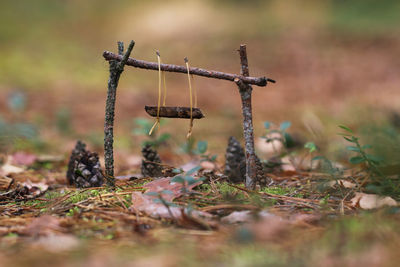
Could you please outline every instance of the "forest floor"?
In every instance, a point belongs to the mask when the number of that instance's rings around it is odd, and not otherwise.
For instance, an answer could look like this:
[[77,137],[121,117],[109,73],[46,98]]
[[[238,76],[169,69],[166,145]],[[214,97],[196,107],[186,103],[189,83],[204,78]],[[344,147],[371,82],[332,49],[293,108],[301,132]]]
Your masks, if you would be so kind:
[[[26,1],[22,4],[18,1],[5,1],[1,9],[0,90],[0,266],[366,266],[397,266],[399,261],[400,226],[398,202],[400,198],[400,154],[399,63],[400,51],[398,1],[383,1],[376,5],[369,1],[330,1],[311,5],[293,1],[257,1],[243,6],[237,1],[177,1],[119,1],[114,5],[91,0],[84,8],[80,1]],[[199,104],[207,118],[195,122],[192,141],[185,141],[189,121],[177,120],[166,122],[156,137],[147,137],[153,121],[145,118],[144,106],[157,102],[157,73],[127,67],[122,76],[117,93],[114,148],[116,181],[115,191],[105,187],[78,189],[68,183],[66,177],[69,156],[77,140],[86,142],[90,150],[98,153],[103,167],[104,111],[107,87],[108,65],[101,56],[104,50],[116,51],[116,40],[136,40],[132,57],[156,62],[154,50],[160,50],[164,63],[183,64],[183,58],[188,57],[192,66],[238,74],[240,66],[236,50],[243,41],[247,46],[251,76],[267,76],[278,81],[264,88],[253,87],[253,107],[256,150],[265,167],[266,184],[249,191],[242,183],[231,183],[224,173],[226,144],[229,136],[243,137],[240,96],[234,83],[195,77],[193,84],[197,88]],[[161,179],[140,176],[141,157],[139,152],[145,141],[158,146],[165,174]],[[188,106],[189,96],[186,76],[167,73],[168,104]],[[297,146],[277,151],[266,144],[266,120],[274,122],[282,137],[290,133]],[[350,126],[354,133],[338,127],[341,123]],[[172,10],[173,19],[164,19],[165,14]],[[273,168],[267,164],[278,162],[286,163]],[[347,141],[338,132],[345,133]]]
[[[392,198],[362,193],[371,174],[367,169],[348,168],[338,173],[278,168],[268,173],[269,185],[248,191],[242,184],[230,183],[217,162],[201,161],[201,157],[195,155],[187,156],[187,164],[176,168],[164,167],[171,177],[155,178],[128,175],[118,176],[115,191],[106,187],[79,189],[68,186],[65,178],[66,160],[62,157],[46,157],[25,153],[17,153],[3,158],[2,173],[10,179],[2,178],[2,192],[0,196],[0,266],[122,266],[349,266],[395,266],[399,259],[398,248],[400,241],[400,225],[397,204]],[[176,179],[176,174],[185,180]]]

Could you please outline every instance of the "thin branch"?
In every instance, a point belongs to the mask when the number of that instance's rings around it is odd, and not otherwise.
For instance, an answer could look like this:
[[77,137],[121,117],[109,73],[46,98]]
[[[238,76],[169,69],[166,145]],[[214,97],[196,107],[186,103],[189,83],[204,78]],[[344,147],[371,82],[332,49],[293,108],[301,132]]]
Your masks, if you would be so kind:
[[121,73],[122,73],[127,60],[134,46],[134,41],[131,41],[129,46],[127,50],[123,56],[124,46],[122,42],[118,42],[118,51],[120,55],[122,60],[120,62],[113,60],[109,61],[109,70],[110,74],[108,82],[108,90],[107,95],[105,116],[104,133],[105,134],[104,139],[105,171],[107,183],[109,186],[114,187],[115,185],[113,175],[114,177],[114,169],[113,146],[113,133],[115,110],[116,93]]
[[[226,80],[233,81],[238,78],[247,84],[251,84],[259,86],[266,86],[268,81],[274,83],[276,81],[269,78],[263,77],[248,77],[244,75],[240,75],[227,73],[199,68],[195,67],[189,67],[190,74],[211,78],[222,79]],[[127,58],[126,65],[138,68],[146,69],[151,70],[158,70],[158,63],[145,61],[132,58]],[[187,73],[187,70],[185,66],[169,64],[161,64],[161,70],[163,71],[183,73]],[[114,54],[114,53],[108,51],[104,51],[103,56],[107,61],[119,61],[123,60],[123,56]]]

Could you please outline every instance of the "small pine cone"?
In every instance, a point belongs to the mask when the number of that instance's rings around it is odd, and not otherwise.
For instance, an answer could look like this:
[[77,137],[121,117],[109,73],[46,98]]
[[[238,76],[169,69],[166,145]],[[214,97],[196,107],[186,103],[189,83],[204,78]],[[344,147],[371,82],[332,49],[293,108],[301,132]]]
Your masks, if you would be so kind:
[[162,177],[162,166],[160,165],[161,161],[161,160],[156,150],[152,149],[150,145],[145,145],[147,146],[143,147],[142,152],[143,158],[141,168],[141,172],[144,177]]
[[245,181],[246,167],[245,155],[244,150],[237,139],[231,135],[228,142],[228,146],[226,150],[225,174],[231,182],[236,183],[240,183]]
[[85,144],[79,140],[78,140],[75,147],[72,151],[69,162],[68,166],[67,175],[66,175],[68,183],[71,185],[75,184],[74,183],[74,176],[75,170],[74,172],[75,161],[76,161],[78,156],[84,153],[85,153],[86,149],[86,144]]
[[68,165],[67,175],[67,179],[70,184],[75,186],[79,188],[97,187],[103,185],[103,177],[99,160],[99,157],[97,153],[91,152],[86,150],[86,145],[79,140],[71,154],[70,161]]
[[268,185],[270,181],[269,177],[266,174],[266,172],[263,165],[258,157],[256,156],[257,175],[257,177],[256,175],[257,183],[261,186],[259,187],[264,187]]

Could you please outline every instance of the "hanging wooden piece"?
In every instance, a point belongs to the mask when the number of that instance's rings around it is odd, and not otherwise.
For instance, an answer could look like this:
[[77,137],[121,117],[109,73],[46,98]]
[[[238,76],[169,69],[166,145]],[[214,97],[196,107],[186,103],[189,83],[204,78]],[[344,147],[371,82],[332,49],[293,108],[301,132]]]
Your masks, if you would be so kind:
[[[189,73],[189,67],[187,58],[185,58],[189,82],[190,101],[191,107],[185,107],[165,106],[166,100],[166,95],[167,91],[166,86],[165,72],[160,70],[161,60],[160,53],[156,50],[157,58],[158,58],[159,76],[158,102],[157,106],[145,106],[145,110],[151,117],[156,117],[156,121],[153,126],[149,134],[151,134],[155,128],[155,127],[159,126],[159,122],[160,118],[167,118],[190,119],[201,119],[205,117],[201,110],[197,106],[197,93],[195,88],[193,86],[194,100],[194,106],[192,100],[192,89],[191,80],[193,80],[193,75]],[[162,83],[164,91],[162,96],[161,91]],[[160,105],[161,99],[161,95],[163,100],[162,106]],[[191,128],[193,126],[191,121]]]
[[[163,106],[159,108],[159,117],[168,118],[190,119],[191,118],[190,113],[190,107],[170,107],[172,106],[165,107]],[[145,106],[145,110],[149,115],[153,117],[157,117],[157,111],[158,107],[156,106]],[[195,119],[201,119],[205,117],[202,112],[199,108],[192,108],[192,118]]]

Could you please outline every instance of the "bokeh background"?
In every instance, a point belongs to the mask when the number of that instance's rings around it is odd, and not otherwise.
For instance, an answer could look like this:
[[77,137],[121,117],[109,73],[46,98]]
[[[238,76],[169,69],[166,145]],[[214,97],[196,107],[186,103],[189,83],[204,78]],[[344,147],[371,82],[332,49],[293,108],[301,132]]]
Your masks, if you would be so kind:
[[[18,150],[39,151],[43,153],[68,153],[78,138],[88,142],[91,148],[102,153],[104,113],[109,65],[102,57],[103,50],[117,51],[116,41],[122,40],[127,44],[132,38],[136,43],[131,57],[156,62],[155,50],[159,50],[165,63],[183,64],[183,58],[188,57],[192,66],[239,74],[240,65],[237,50],[240,44],[246,43],[251,76],[269,76],[278,82],[264,87],[254,87],[254,122],[256,137],[263,135],[263,121],[278,123],[288,120],[292,122],[291,131],[304,141],[313,141],[327,152],[334,154],[342,139],[336,135],[338,123],[363,130],[364,138],[370,137],[371,127],[395,132],[398,124],[400,71],[400,2],[396,0],[247,0],[134,1],[76,0],[53,1],[49,0],[1,0],[0,5],[0,130],[2,150],[8,152]],[[194,139],[208,141],[210,150],[222,156],[229,135],[242,138],[242,121],[239,96],[236,85],[232,82],[195,77],[195,84],[199,97],[199,104],[207,118],[195,122]],[[144,104],[156,104],[158,80],[157,72],[125,67],[118,90],[115,127],[116,135],[115,143],[117,158],[129,154],[139,154],[141,143],[145,137],[133,134],[136,118],[148,118],[144,110]],[[168,104],[186,106],[190,103],[186,75],[167,73]],[[185,141],[189,121],[169,120],[160,131],[171,133],[170,147],[166,149],[175,152]]]

